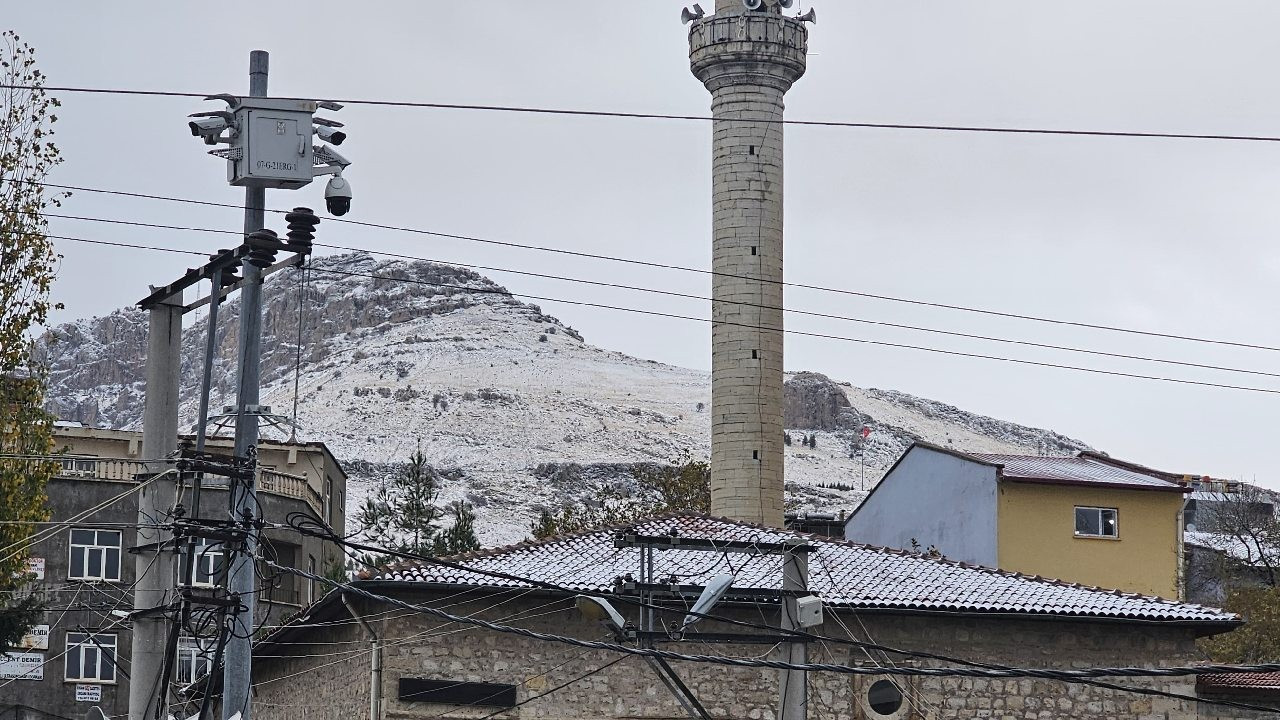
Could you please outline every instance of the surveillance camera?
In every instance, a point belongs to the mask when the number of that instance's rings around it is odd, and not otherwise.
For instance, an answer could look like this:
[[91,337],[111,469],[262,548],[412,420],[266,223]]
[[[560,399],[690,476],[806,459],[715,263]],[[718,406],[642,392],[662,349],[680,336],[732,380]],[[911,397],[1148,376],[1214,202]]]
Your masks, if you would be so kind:
[[330,127],[322,127],[314,127],[314,134],[321,139],[334,145],[341,145],[346,138],[346,133]]
[[341,155],[332,147],[328,145],[313,146],[314,156],[317,161],[334,165],[344,168],[352,163]]
[[352,194],[349,183],[339,175],[335,175],[328,182],[325,191],[326,207],[331,214],[337,216],[345,215],[350,209]]
[[223,118],[219,117],[199,117],[187,123],[193,137],[215,138],[223,131],[230,127],[229,123]]

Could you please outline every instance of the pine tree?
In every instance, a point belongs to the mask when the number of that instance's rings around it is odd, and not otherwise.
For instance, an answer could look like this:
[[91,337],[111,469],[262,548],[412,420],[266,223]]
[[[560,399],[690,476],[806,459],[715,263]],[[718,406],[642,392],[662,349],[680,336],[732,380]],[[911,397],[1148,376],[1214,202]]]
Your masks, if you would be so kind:
[[555,515],[545,508],[541,510],[537,519],[531,522],[529,531],[533,538],[538,539],[544,539],[558,534],[558,524]]
[[480,550],[480,544],[474,530],[475,516],[471,505],[463,501],[456,501],[449,506],[449,510],[454,518],[453,525],[447,530],[436,538],[434,551],[438,555],[453,555]]
[[[404,553],[430,555],[434,549],[441,509],[435,504],[439,490],[439,474],[427,462],[419,447],[401,472],[380,483],[365,501],[357,514],[357,522],[372,544]],[[367,558],[374,564],[380,564],[388,558]]]

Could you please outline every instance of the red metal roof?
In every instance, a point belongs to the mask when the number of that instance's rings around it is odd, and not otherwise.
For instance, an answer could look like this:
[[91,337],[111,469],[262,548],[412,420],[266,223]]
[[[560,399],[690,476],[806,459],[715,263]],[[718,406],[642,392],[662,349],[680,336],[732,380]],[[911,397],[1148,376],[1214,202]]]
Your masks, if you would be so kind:
[[[800,537],[816,549],[809,555],[810,589],[822,597],[827,606],[887,610],[1025,614],[1221,625],[1238,624],[1237,616],[1216,609],[1149,596],[1092,587],[971,565],[929,556],[691,514],[682,514],[651,519],[634,527],[638,534],[770,543]],[[477,570],[496,571],[576,590],[611,591],[616,577],[639,573],[639,550],[614,547],[615,528],[467,554],[454,560]],[[719,573],[731,572],[738,576],[733,587],[745,590],[779,590],[780,577],[778,556],[719,553],[689,550],[655,551],[655,578],[675,573],[685,584],[700,585]],[[365,579],[470,586],[525,587],[529,584],[423,562],[396,565]]]
[[1002,476],[1011,480],[1062,484],[1076,484],[1133,489],[1187,492],[1188,488],[1152,474],[1147,474],[1085,456],[1069,457],[1053,457],[966,453],[966,457],[1001,466]]
[[1226,673],[1203,675],[1197,677],[1197,690],[1201,692],[1259,692],[1269,694],[1280,694],[1280,671],[1269,673]]

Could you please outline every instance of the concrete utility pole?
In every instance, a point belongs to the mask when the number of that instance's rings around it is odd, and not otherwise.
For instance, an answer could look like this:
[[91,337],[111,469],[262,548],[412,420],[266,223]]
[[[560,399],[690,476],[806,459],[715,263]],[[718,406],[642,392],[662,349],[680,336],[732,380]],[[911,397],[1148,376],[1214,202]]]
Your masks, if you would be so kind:
[[[175,549],[171,544],[172,532],[155,526],[168,522],[176,500],[176,479],[170,474],[154,481],[139,492],[136,568],[131,654],[129,712],[130,720],[148,720],[169,711],[156,689],[165,685],[161,682],[169,630],[168,618],[163,609],[172,601]],[[147,461],[144,471],[153,477],[172,468],[168,463],[155,461],[167,457],[177,450],[180,359],[183,307],[181,292],[148,305],[149,321],[143,428],[142,457]]]
[[693,19],[689,32],[691,70],[712,94],[713,134],[713,231],[712,390],[711,515],[777,527],[783,526],[783,128],[784,94],[806,70],[807,30],[802,19],[782,16],[781,0],[716,0],[715,15]]
[[[784,632],[803,629],[797,605],[799,596],[807,594],[808,564],[808,553],[800,539],[785,541],[800,547],[785,554],[784,559],[782,584],[781,621],[780,626]],[[802,670],[779,670],[779,704],[777,716],[778,720],[807,720],[807,672]],[[806,646],[803,641],[784,644],[782,660],[792,663],[801,664],[806,662]]]
[[[256,531],[251,531],[246,542],[246,552],[236,555],[229,572],[229,591],[239,599],[240,609],[234,620],[234,630],[227,639],[223,668],[223,684],[222,715],[227,720],[238,712],[243,720],[252,720],[252,705],[249,699],[252,655],[252,637],[256,604],[255,587]],[[246,257],[242,265],[243,283],[239,320],[238,396],[234,452],[236,457],[245,458],[258,441],[258,412],[260,388],[262,271]],[[265,187],[246,185],[244,231],[246,236],[265,227]],[[250,53],[250,97],[267,97],[269,56],[266,51],[256,50]],[[235,484],[231,508],[238,519],[252,513],[257,520],[256,480]]]

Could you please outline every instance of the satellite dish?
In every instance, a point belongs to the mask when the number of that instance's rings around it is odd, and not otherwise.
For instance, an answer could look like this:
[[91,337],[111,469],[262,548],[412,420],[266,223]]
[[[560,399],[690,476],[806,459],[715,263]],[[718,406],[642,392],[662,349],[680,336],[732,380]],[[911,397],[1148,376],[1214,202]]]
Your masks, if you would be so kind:
[[713,578],[709,581],[693,606],[690,613],[686,615],[676,634],[681,634],[700,620],[699,615],[706,615],[720,601],[731,586],[735,579],[735,575],[723,574]]

